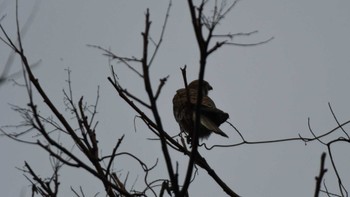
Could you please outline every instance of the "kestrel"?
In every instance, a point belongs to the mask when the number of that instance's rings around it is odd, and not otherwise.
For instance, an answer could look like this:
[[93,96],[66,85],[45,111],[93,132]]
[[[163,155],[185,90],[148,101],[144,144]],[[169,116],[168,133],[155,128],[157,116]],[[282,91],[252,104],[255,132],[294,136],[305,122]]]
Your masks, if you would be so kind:
[[[199,84],[199,80],[193,80],[188,86],[189,100],[187,97],[187,92],[185,88],[177,90],[177,91],[173,99],[173,112],[176,120],[179,124],[181,130],[187,132],[191,138],[194,129],[195,115],[195,111],[197,100],[197,93]],[[200,123],[197,136],[198,135],[199,139],[204,138],[208,138],[212,132],[224,136],[224,137],[229,137],[218,127],[228,119],[229,115],[216,107],[214,101],[208,97],[208,91],[213,89],[208,82],[204,81],[203,80],[202,93],[203,96],[200,109],[201,111],[200,119]]]

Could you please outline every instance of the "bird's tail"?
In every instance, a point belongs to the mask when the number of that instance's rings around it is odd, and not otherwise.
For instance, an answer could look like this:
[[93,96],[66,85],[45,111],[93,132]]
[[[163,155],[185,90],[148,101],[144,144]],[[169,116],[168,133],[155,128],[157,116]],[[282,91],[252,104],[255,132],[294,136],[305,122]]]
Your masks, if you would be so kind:
[[214,133],[215,131],[215,133],[225,137],[228,138],[229,138],[219,127],[218,130],[213,130]]
[[200,117],[201,121],[200,119],[201,124],[209,130],[215,133],[228,138],[228,137],[215,123],[205,116],[203,115],[201,116]]

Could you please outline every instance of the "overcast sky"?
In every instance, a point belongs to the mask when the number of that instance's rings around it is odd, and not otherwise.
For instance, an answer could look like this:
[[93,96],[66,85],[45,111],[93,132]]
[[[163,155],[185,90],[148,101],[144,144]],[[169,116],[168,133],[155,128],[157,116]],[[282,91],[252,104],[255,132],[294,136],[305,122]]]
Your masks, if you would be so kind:
[[[328,107],[329,101],[341,123],[350,119],[349,68],[350,56],[350,0],[328,0],[241,0],[216,30],[218,34],[260,31],[248,37],[234,38],[237,43],[254,43],[274,37],[270,43],[254,47],[225,46],[209,58],[205,78],[215,88],[210,94],[217,106],[230,114],[230,120],[249,141],[256,141],[298,137],[311,137],[307,123],[308,116],[315,134],[323,134],[337,126]],[[71,70],[72,84],[76,102],[82,94],[88,103],[94,104],[98,85],[100,88],[100,98],[97,134],[103,155],[110,153],[119,138],[126,134],[120,151],[128,151],[139,156],[151,167],[159,158],[158,168],[151,174],[151,178],[167,178],[159,142],[145,139],[155,137],[140,120],[136,120],[136,133],[134,129],[134,117],[136,113],[122,101],[107,80],[110,73],[108,60],[99,50],[85,46],[89,44],[99,45],[123,56],[141,57],[142,47],[141,33],[144,29],[144,16],[146,9],[150,9],[152,23],[151,35],[155,40],[159,36],[167,7],[169,1],[151,0],[137,1],[115,0],[36,1],[32,0],[19,0],[20,21],[22,26],[37,1],[36,15],[23,39],[24,49],[30,62],[42,61],[33,71],[52,100],[67,118],[72,117],[64,108],[62,88],[67,88],[67,67]],[[319,143],[286,142],[277,144],[253,145],[244,145],[232,148],[218,148],[208,151],[203,148],[199,150],[217,173],[234,191],[243,196],[269,197],[274,196],[314,196],[315,178],[318,174],[321,154],[327,149]],[[157,87],[160,78],[170,75],[159,99],[159,109],[165,129],[173,136],[180,131],[172,113],[172,98],[176,90],[183,86],[181,73],[179,68],[186,64],[189,81],[197,78],[199,57],[186,1],[175,0],[172,5],[168,24],[160,51],[151,68],[153,87]],[[31,191],[30,184],[16,167],[21,168],[26,160],[43,177],[49,176],[51,171],[47,154],[38,147],[20,144],[7,138],[0,137],[0,190],[3,196],[30,196]],[[28,101],[25,89],[10,82],[0,86],[0,126],[13,125],[21,121],[20,115],[11,110],[10,104],[25,106]],[[64,167],[61,172],[60,196],[72,196],[69,185],[77,189],[82,186],[87,197],[99,192],[104,196],[103,186],[83,170]],[[190,196],[225,196],[224,192],[202,169],[190,189]],[[122,85],[131,92],[146,99],[141,79],[123,65],[112,62]],[[339,144],[332,147],[345,186],[350,192],[349,148],[348,144]],[[129,170],[129,188],[137,178],[136,186],[143,184],[142,171],[135,161],[119,158],[114,168],[124,178]],[[6,16],[1,22],[15,39],[15,1],[0,0],[0,17]],[[209,145],[239,143],[241,138],[225,123],[222,128],[229,137],[212,136],[205,142]],[[328,170],[325,179],[329,191],[339,193],[336,179],[328,159],[326,163]],[[187,157],[171,151],[172,156],[180,165],[181,181],[187,166]],[[0,72],[11,50],[1,42],[0,47]],[[43,116],[51,116],[39,97],[36,101]],[[18,58],[14,63],[10,73],[21,70]],[[20,78],[16,78],[20,84],[24,81]],[[29,140],[37,140],[28,135]],[[341,136],[339,131],[334,137]],[[66,143],[64,136],[61,143]]]

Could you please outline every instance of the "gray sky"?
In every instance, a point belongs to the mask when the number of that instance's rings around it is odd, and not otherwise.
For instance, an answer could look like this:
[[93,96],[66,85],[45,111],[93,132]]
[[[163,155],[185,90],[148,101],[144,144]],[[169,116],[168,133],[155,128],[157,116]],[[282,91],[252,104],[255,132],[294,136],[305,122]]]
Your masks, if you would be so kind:
[[[254,141],[298,137],[311,137],[307,124],[307,118],[311,117],[311,126],[318,135],[324,133],[337,126],[328,108],[328,101],[332,104],[334,111],[341,122],[349,120],[350,114],[348,86],[349,82],[350,42],[350,2],[343,0],[330,1],[320,0],[289,1],[285,0],[241,0],[217,30],[218,34],[259,31],[250,37],[238,38],[234,42],[251,43],[266,40],[272,36],[276,38],[267,44],[255,47],[223,47],[209,58],[205,77],[215,89],[209,94],[219,107],[230,114],[230,120],[248,140]],[[64,111],[62,88],[67,88],[65,68],[72,69],[72,81],[76,102],[82,94],[87,102],[94,103],[98,84],[100,88],[100,95],[98,135],[102,153],[108,154],[122,134],[126,135],[121,150],[130,152],[142,158],[151,167],[159,157],[159,167],[150,177],[167,178],[159,142],[145,140],[153,136],[139,119],[135,122],[138,130],[134,131],[134,112],[117,95],[106,79],[110,74],[107,58],[102,56],[100,51],[85,46],[92,43],[110,49],[122,56],[141,56],[141,33],[144,29],[144,15],[146,8],[150,8],[152,24],[152,37],[157,39],[161,30],[168,2],[152,0],[136,1],[109,0],[97,1],[66,1],[40,1],[37,13],[24,38],[24,48],[30,62],[42,61],[34,72],[52,100],[68,118],[70,113]],[[204,149],[199,150],[225,182],[241,196],[312,196],[315,188],[315,176],[319,173],[320,154],[327,149],[318,143],[287,142],[278,144],[256,145],[245,145],[233,148],[219,148],[208,151]],[[189,80],[198,77],[198,53],[186,1],[174,1],[163,43],[151,70],[153,87],[157,87],[160,78],[171,75],[159,99],[159,109],[165,129],[173,136],[180,130],[172,114],[172,98],[176,90],[182,86],[182,76],[179,68],[186,64]],[[30,196],[29,183],[15,167],[22,167],[25,160],[44,177],[50,175],[50,168],[46,153],[37,147],[17,143],[6,138],[0,138],[0,176],[0,190],[4,196]],[[79,169],[64,167],[61,172],[60,196],[71,196],[70,185],[77,189],[82,185],[88,197],[103,190],[102,185],[94,181],[92,176]],[[0,87],[1,102],[0,107],[1,114],[0,125],[17,124],[21,119],[8,104],[26,106],[27,98],[24,89],[9,83]],[[226,196],[204,170],[199,170],[199,174],[190,189],[191,196]],[[147,98],[139,77],[119,63],[115,68],[122,84],[130,91],[143,98]],[[332,148],[345,186],[350,185],[348,146],[339,143]],[[121,160],[113,167],[124,176],[130,170],[129,187],[139,175],[136,186],[142,184],[142,171],[133,160]],[[0,16],[7,15],[1,22],[14,38],[15,27],[14,14],[14,1],[2,0],[0,4]],[[226,124],[221,127],[230,138],[212,135],[206,144],[230,144],[240,142],[239,136]],[[21,0],[19,11],[22,25],[27,18],[35,0]],[[334,173],[327,159],[328,171],[325,178],[328,189],[332,192],[338,192]],[[10,51],[4,44],[0,44],[1,70]],[[186,168],[187,158],[172,151],[173,159],[178,161],[182,170]],[[47,108],[41,104],[42,99],[36,100],[43,115],[49,115]],[[17,59],[10,72],[21,70]],[[62,143],[68,143],[62,136]]]

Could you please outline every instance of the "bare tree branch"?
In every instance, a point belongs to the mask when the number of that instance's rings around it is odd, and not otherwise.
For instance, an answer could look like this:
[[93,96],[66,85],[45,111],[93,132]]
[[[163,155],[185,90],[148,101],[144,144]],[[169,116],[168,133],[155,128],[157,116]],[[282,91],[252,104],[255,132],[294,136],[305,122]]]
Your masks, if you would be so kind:
[[151,23],[149,17],[149,10],[147,10],[146,15],[145,25],[145,29],[143,33],[142,32],[143,40],[143,55],[142,60],[143,76],[145,87],[145,89],[148,95],[150,103],[151,103],[151,110],[158,128],[159,128],[160,134],[161,145],[169,176],[172,183],[175,195],[177,195],[178,191],[178,186],[177,177],[174,173],[174,171],[172,165],[171,158],[169,154],[165,136],[164,136],[161,119],[159,115],[157,107],[156,102],[152,89],[150,81],[149,71],[148,58],[148,40],[150,27]]
[[325,167],[325,163],[326,153],[322,153],[321,158],[321,162],[320,171],[318,177],[314,178],[316,179],[316,184],[314,197],[318,197],[321,189],[321,185],[323,178],[324,174],[328,171],[327,170]]

